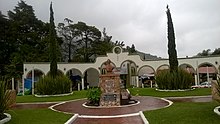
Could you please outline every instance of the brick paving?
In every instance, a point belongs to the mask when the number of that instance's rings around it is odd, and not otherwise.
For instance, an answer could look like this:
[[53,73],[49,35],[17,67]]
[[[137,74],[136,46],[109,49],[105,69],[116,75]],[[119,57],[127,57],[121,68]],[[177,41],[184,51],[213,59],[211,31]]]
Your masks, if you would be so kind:
[[54,107],[54,109],[59,111],[71,113],[77,113],[80,115],[85,115],[102,116],[110,116],[121,115],[126,114],[137,113],[140,111],[154,110],[155,109],[161,108],[168,105],[169,103],[159,98],[144,96],[139,96],[137,97],[133,97],[131,98],[139,101],[141,102],[137,105],[126,107],[122,107],[104,108],[87,108],[81,105],[86,102],[86,100],[82,100],[70,102],[65,103]]
[[133,117],[129,117],[115,118],[101,119],[99,118],[100,119],[94,118],[78,118],[71,124],[144,124],[140,116],[131,116]]

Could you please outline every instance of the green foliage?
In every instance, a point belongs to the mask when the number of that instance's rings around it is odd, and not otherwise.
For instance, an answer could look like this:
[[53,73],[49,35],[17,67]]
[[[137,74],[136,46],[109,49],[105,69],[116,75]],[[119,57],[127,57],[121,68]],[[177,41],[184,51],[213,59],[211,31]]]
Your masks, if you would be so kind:
[[57,55],[58,47],[57,49],[58,44],[57,46],[56,33],[54,21],[53,12],[52,3],[51,1],[50,8],[50,28],[49,32],[50,40],[49,48],[50,54],[49,52],[50,60],[50,69],[51,75],[54,79],[57,75],[57,57],[58,59]]
[[167,15],[168,23],[167,21],[168,27],[168,49],[169,59],[170,69],[171,73],[173,71],[177,71],[178,69],[178,65],[177,54],[175,40],[175,36],[173,24],[171,15],[170,10],[167,4],[167,12],[166,10]]
[[48,95],[61,94],[68,93],[70,92],[71,82],[69,78],[63,75],[59,75],[61,76],[57,76],[54,78],[51,76],[46,76],[40,79],[36,84],[36,86],[37,94],[44,95]]
[[10,92],[11,91],[7,90],[7,81],[3,79],[0,79],[0,120],[4,118],[5,117],[4,113],[9,107],[11,101],[10,100]]
[[157,76],[156,74],[156,82],[157,84],[159,89],[167,89],[171,90],[184,89],[190,89],[190,88],[192,84],[193,79],[192,75],[184,70],[180,69],[179,69],[176,71],[171,72],[170,70],[165,70],[161,71]]
[[95,105],[99,105],[100,98],[101,92],[100,88],[93,88],[89,89],[87,98],[90,102],[90,104]]
[[215,85],[216,90],[217,92],[218,98],[214,99],[220,103],[220,79],[218,79]]

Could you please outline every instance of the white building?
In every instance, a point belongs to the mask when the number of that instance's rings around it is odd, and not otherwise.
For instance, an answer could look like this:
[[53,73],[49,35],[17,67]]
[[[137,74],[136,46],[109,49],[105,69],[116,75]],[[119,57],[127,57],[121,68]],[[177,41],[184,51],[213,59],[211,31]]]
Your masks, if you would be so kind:
[[[89,86],[98,86],[99,80],[99,75],[105,72],[105,70],[103,70],[104,64],[109,58],[116,69],[121,69],[122,78],[126,79],[127,83],[139,87],[141,83],[139,81],[139,76],[144,74],[155,75],[158,71],[169,68],[169,59],[155,60],[142,60],[139,55],[131,55],[127,52],[122,52],[122,48],[118,46],[113,48],[112,54],[108,52],[106,56],[97,57],[95,63],[66,63],[64,62],[58,63],[58,70],[66,75],[70,75],[70,72],[74,76],[81,76],[81,86],[83,90],[86,86],[85,82],[87,82]],[[203,74],[205,66],[207,70],[207,79],[208,81],[216,78],[219,73],[220,63],[220,56],[211,56],[209,57],[203,57],[181,58],[178,59],[179,67],[187,70],[194,75],[195,79],[195,85],[202,81],[201,75],[198,68],[203,68]],[[40,75],[47,75],[50,69],[50,63],[40,62],[32,62],[30,63],[24,63],[24,78],[32,78],[32,80],[36,80]]]

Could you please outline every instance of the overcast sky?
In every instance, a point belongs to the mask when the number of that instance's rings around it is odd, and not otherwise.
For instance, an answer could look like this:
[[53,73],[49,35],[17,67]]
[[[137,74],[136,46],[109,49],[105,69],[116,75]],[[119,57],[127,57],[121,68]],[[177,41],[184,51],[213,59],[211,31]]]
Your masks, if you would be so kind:
[[[49,6],[51,1],[53,2],[54,15],[55,19],[55,23],[63,22],[64,18],[68,18],[72,20],[76,23],[79,21],[83,21],[89,25],[96,26],[101,32],[105,26],[108,35],[113,36],[113,41],[119,40],[120,41],[124,41],[126,46],[130,46],[134,44],[137,50],[166,58],[168,57],[167,48],[167,28],[166,5],[169,4],[173,21],[175,33],[178,57],[193,56],[205,49],[211,49],[212,51],[216,48],[220,48],[220,0],[27,0],[26,3],[32,6],[35,11],[37,18],[45,22],[49,20]],[[13,10],[19,0],[0,0],[0,11],[6,14],[8,10]]]

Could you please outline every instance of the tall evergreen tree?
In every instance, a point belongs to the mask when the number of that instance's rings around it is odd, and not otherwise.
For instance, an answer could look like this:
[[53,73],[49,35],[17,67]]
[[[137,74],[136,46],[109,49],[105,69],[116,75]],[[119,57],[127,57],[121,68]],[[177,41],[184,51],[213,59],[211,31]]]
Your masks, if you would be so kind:
[[56,34],[54,20],[53,14],[54,15],[52,6],[52,2],[51,1],[50,8],[50,30],[49,32],[50,36],[49,34],[50,41],[49,46],[50,54],[49,52],[50,56],[49,54],[50,58],[50,73],[53,78],[56,77],[57,73],[57,53],[58,49],[57,48],[58,44],[57,46]]
[[170,70],[171,72],[179,70],[178,69],[178,65],[177,54],[175,40],[175,36],[173,24],[171,15],[170,10],[167,4],[167,11],[166,11],[168,22],[167,21],[168,27],[168,50],[169,58]]

